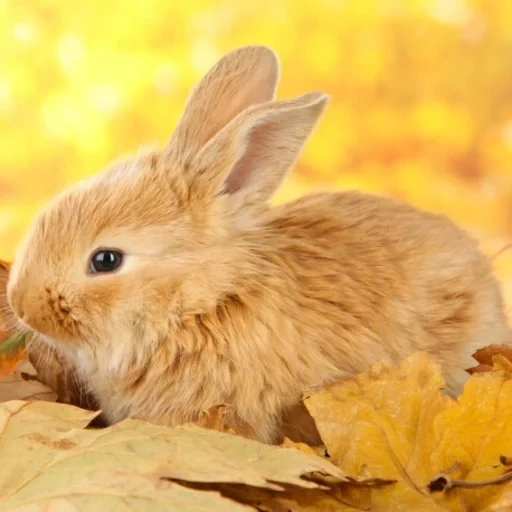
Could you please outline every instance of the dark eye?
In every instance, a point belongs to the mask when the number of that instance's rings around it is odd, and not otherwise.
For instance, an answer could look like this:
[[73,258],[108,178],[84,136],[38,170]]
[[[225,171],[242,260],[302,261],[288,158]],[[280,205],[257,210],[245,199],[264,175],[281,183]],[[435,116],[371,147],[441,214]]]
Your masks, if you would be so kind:
[[93,254],[90,264],[90,268],[91,272],[96,273],[101,273],[112,272],[118,269],[121,265],[123,261],[123,253],[117,250],[113,250],[103,249],[105,250],[100,250]]

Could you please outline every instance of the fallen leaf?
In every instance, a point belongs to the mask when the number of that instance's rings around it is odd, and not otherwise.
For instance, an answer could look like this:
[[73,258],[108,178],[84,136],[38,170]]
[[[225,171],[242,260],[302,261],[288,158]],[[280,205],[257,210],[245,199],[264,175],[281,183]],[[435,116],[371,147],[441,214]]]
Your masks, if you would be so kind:
[[432,478],[453,468],[449,475],[452,479],[485,482],[510,470],[500,463],[500,455],[512,454],[512,374],[498,370],[488,373],[477,373],[470,378],[460,398],[454,402],[441,392],[444,384],[439,366],[423,354],[416,354],[396,366],[382,363],[351,380],[332,385],[310,396],[304,401],[315,420],[333,462],[347,474],[361,477],[394,478],[397,484],[365,490],[371,494],[371,505],[375,510],[416,511],[429,510],[480,511],[489,506],[512,488],[510,483],[487,485],[471,488],[454,488],[446,492],[432,493],[427,488]]
[[499,355],[502,366],[503,364],[503,359],[510,361],[510,367],[512,367],[512,344],[493,344],[476,351],[472,356],[479,364],[476,366],[465,370],[470,374],[492,371],[494,364],[494,358]]
[[288,447],[295,448],[305,453],[312,454],[323,457],[325,454],[325,446],[324,445],[312,447],[310,445],[300,442],[295,442],[287,438],[286,437],[281,445],[283,447]]
[[[87,475],[87,479],[74,478],[76,474],[67,475],[58,472],[45,479],[41,478],[36,486],[28,485],[27,490],[19,491],[16,496],[6,498],[0,505],[0,511],[14,510],[19,511],[65,511],[90,512],[117,510],[135,511],[188,512],[246,512],[255,509],[224,497],[218,491],[197,491],[169,481],[163,481],[150,474],[141,474],[123,469],[112,469],[105,471],[95,466],[95,472]],[[44,485],[52,485],[45,489]]]
[[[58,437],[71,429],[77,429],[85,427],[98,414],[73,407],[65,407],[56,403],[40,401],[24,401],[16,400],[0,403],[0,459],[2,463],[0,467],[0,510],[4,499],[15,489],[26,482],[27,473],[31,475],[37,475],[45,465],[51,463],[55,457],[55,452],[50,449],[52,435],[54,438],[53,446],[65,446],[67,442]],[[40,440],[48,439],[46,443]]]
[[512,360],[509,359],[500,354],[496,354],[492,356],[492,361],[493,365],[492,370],[495,371],[505,371],[511,373],[512,373]]
[[[257,507],[258,510],[276,512],[348,512],[356,510],[369,510],[370,504],[370,487],[387,485],[393,482],[376,479],[359,480],[358,485],[347,483],[329,475],[313,473],[309,477],[317,482],[325,485],[327,489],[320,491],[296,488],[289,486],[285,486],[285,493],[279,494],[264,489],[244,488],[237,486],[222,486],[218,489],[225,495],[244,503]],[[297,449],[305,453],[325,458],[325,447],[316,446],[311,447],[303,443],[296,443],[286,438],[281,446]],[[192,484],[196,489],[198,484]]]
[[16,365],[18,361],[24,357],[24,352],[19,353],[14,356],[9,356],[5,354],[0,354],[0,379],[3,377],[8,376],[12,374]]
[[0,402],[5,402],[11,400],[38,400],[55,401],[57,397],[53,390],[39,381],[35,369],[28,360],[24,359],[17,363],[12,374],[0,379]]
[[293,441],[298,440],[302,440],[307,441],[308,444],[315,446],[321,446],[323,443],[315,423],[309,412],[302,401],[296,405],[287,410],[284,415],[281,426],[281,433],[284,438],[288,438]]
[[[101,430],[83,429],[97,414],[71,406],[46,402],[9,401],[0,405],[0,511],[31,505],[47,509],[53,501],[60,500],[81,510],[98,510],[108,502],[110,509],[125,503],[126,508],[137,509],[136,502],[142,499],[153,511],[153,502],[165,504],[168,510],[179,510],[175,491],[183,492],[177,484],[206,484],[207,488],[195,489],[199,501],[222,499],[219,494],[204,495],[225,484],[249,486],[283,494],[290,487],[321,491],[322,486],[305,478],[308,474],[323,473],[343,481],[347,479],[341,470],[324,459],[295,449],[266,445],[242,437],[193,426],[166,428],[131,419]],[[245,510],[238,508],[229,508],[231,501],[226,501],[224,510]],[[187,493],[186,498],[193,500],[192,495]]]
[[[214,487],[220,491],[222,495],[255,508],[260,511],[283,512],[352,512],[356,510],[368,510],[371,504],[369,500],[371,494],[368,494],[369,488],[356,488],[350,484],[341,484],[327,491],[305,489],[284,485],[281,493],[267,489],[246,486],[244,485],[221,484]],[[192,482],[185,482],[186,486],[197,490],[210,488],[206,485]]]

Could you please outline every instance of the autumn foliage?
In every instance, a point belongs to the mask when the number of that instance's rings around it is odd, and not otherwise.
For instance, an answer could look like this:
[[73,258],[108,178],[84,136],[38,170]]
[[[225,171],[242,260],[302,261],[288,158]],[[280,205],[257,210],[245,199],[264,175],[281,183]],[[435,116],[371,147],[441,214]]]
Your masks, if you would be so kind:
[[[172,429],[130,419],[104,429],[87,428],[98,413],[53,402],[58,396],[39,382],[28,361],[21,361],[13,375],[0,381],[0,457],[4,462],[0,469],[0,510],[12,510],[31,505],[37,510],[49,510],[56,506],[90,511],[126,506],[128,510],[143,510],[142,506],[150,506],[151,510],[246,510],[303,512],[310,511],[348,512],[354,510],[407,511],[506,511],[512,504],[512,373],[497,364],[487,372],[475,372],[457,402],[444,395],[440,367],[421,352],[396,365],[378,364],[367,372],[316,391],[303,401],[316,423],[325,445],[313,448],[286,440],[281,447],[265,445],[248,439],[249,432],[233,431],[229,413],[223,414],[222,405],[206,413],[201,425],[187,425]],[[19,464],[19,460],[30,460],[30,464]]]

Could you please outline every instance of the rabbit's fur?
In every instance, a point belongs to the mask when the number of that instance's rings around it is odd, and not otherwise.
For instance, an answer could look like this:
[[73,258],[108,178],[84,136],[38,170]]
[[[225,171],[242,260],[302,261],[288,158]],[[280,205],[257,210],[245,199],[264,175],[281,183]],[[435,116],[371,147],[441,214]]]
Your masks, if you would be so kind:
[[[17,254],[8,285],[8,298],[17,317],[74,362],[110,422],[132,415],[169,426],[196,419],[201,412],[222,403],[234,406],[240,418],[254,428],[257,437],[266,443],[279,441],[282,414],[297,405],[305,389],[361,372],[380,360],[397,361],[417,351],[428,351],[444,368],[449,393],[459,393],[473,352],[480,346],[511,340],[501,294],[488,260],[479,250],[475,241],[444,216],[428,213],[392,199],[356,192],[316,193],[274,208],[267,204],[293,164],[327,103],[328,96],[316,91],[285,102],[273,100],[279,72],[275,54],[266,47],[252,46],[229,52],[194,89],[178,127],[163,151],[148,150],[113,164],[108,170],[65,191],[39,214]],[[87,261],[97,247],[118,248],[126,254],[123,266],[112,274],[89,274]],[[307,427],[303,436],[306,441],[316,437]]]

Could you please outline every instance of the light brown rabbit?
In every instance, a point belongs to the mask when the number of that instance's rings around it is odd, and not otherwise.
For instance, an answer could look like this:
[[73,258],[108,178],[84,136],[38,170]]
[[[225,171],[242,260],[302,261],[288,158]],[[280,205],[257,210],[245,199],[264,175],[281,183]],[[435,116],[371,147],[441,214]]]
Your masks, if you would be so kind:
[[391,199],[357,192],[316,193],[274,208],[267,203],[287,174],[326,106],[328,95],[314,91],[291,100],[273,101],[278,77],[278,59],[269,48],[254,46],[233,51],[220,60],[192,92],[181,120],[164,151],[148,150],[116,163],[102,173],[66,190],[39,214],[17,254],[8,285],[8,299],[17,317],[73,362],[111,423],[131,415],[170,426],[196,419],[202,411],[221,403],[234,406],[240,418],[254,428],[258,438],[268,443],[279,440],[282,415],[298,403],[304,389],[363,371],[380,360],[397,361],[417,351],[428,351],[444,368],[450,394],[460,392],[472,351],[485,344],[510,342],[510,330],[503,311],[502,296],[488,260],[478,249],[475,241],[444,216],[428,213]]

